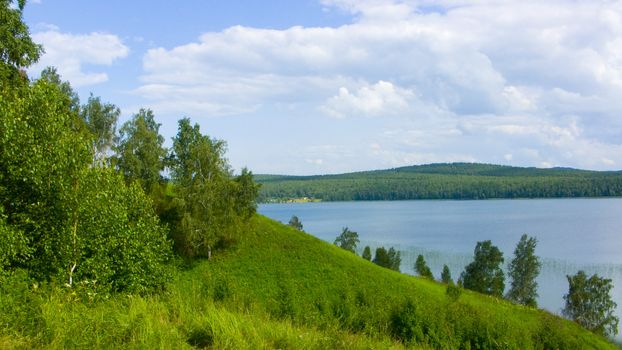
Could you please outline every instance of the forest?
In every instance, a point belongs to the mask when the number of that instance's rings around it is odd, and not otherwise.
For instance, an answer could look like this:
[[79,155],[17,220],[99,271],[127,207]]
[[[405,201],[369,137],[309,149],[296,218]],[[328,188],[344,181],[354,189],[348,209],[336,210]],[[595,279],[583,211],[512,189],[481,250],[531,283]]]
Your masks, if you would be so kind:
[[470,163],[452,163],[450,164],[434,164],[402,167],[393,169],[332,175],[304,176],[256,175],[255,180],[262,185],[259,200],[263,202],[286,201],[304,197],[326,201],[373,200],[453,199],[532,198],[591,197],[622,196],[622,171],[590,171],[565,168],[525,168],[497,165]]

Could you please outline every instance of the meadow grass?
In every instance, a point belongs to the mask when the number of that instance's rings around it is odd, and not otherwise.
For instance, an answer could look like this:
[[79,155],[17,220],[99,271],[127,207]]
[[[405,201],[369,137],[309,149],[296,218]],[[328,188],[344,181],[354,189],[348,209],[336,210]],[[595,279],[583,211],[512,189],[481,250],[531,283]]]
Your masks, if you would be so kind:
[[456,349],[601,349],[616,348],[609,341],[584,330],[577,325],[540,310],[515,305],[503,300],[464,290],[457,299],[448,297],[445,285],[381,268],[351,253],[264,217],[257,216],[242,240],[229,249],[221,251],[210,261],[199,261],[175,270],[174,278],[163,292],[155,295],[95,295],[58,287],[42,286],[36,289],[22,273],[4,279],[6,288],[0,290],[0,348],[93,349],[181,349],[202,348],[225,349],[382,349],[417,348]]

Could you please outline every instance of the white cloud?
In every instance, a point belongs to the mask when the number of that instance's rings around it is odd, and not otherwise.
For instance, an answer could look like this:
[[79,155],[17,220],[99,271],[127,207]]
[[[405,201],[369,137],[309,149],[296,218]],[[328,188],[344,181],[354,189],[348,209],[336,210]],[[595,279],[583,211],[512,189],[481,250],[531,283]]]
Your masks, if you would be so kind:
[[[296,107],[288,112],[312,118],[331,127],[357,116],[384,116],[380,118],[358,119],[356,127],[361,130],[374,130],[378,139],[376,149],[342,144],[350,153],[359,152],[379,162],[381,154],[394,163],[450,160],[515,162],[522,165],[548,164],[580,167],[613,168],[622,166],[622,5],[621,1],[598,2],[583,0],[574,1],[432,0],[393,1],[371,0],[322,0],[327,11],[344,11],[353,15],[352,23],[338,27],[307,28],[303,27],[276,30],[235,26],[222,31],[205,33],[196,40],[170,49],[158,48],[150,50],[143,58],[143,85],[134,91],[163,111],[203,115],[252,115],[285,104]],[[327,152],[300,156],[308,160],[323,159],[322,165],[329,172],[336,158],[347,159],[348,155],[325,156]],[[383,133],[388,130],[398,130],[389,141]],[[341,120],[324,118],[317,110]],[[378,119],[382,119],[387,127],[379,128]]]
[[339,94],[328,99],[321,109],[330,115],[339,118],[358,115],[369,116],[390,115],[402,112],[408,108],[410,100],[414,98],[415,94],[411,91],[394,86],[391,82],[380,81],[373,85],[360,87],[355,93],[350,93],[346,87],[340,87]]
[[116,35],[101,33],[77,34],[63,33],[56,27],[47,25],[47,30],[35,33],[32,36],[34,41],[43,45],[45,52],[38,63],[29,69],[31,73],[37,73],[47,66],[55,66],[62,78],[69,81],[73,85],[77,87],[101,83],[108,80],[108,76],[105,72],[99,71],[93,72],[85,71],[85,65],[111,66],[115,60],[126,57],[129,53],[129,49]]

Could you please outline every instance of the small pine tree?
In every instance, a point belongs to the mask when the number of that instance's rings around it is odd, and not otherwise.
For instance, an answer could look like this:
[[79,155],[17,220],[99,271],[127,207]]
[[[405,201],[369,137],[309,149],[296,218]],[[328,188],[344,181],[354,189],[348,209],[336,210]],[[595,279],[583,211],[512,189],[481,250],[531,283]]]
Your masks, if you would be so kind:
[[417,273],[422,277],[430,279],[434,279],[433,275],[430,269],[426,263],[424,257],[420,254],[417,258],[414,268]]
[[390,260],[390,266],[389,268],[395,271],[400,272],[401,259],[400,252],[391,247],[388,252],[389,262]]
[[510,264],[508,273],[511,279],[511,286],[506,296],[510,300],[519,304],[535,307],[537,306],[536,300],[538,296],[536,279],[540,272],[541,264],[538,257],[534,255],[537,240],[524,234],[517,245],[514,254],[514,258]]
[[373,260],[373,263],[380,266],[387,268],[389,268],[390,264],[387,251],[386,248],[382,247],[377,247],[375,253]]
[[365,246],[365,247],[362,254],[362,258],[366,260],[371,261],[372,257],[371,254],[371,250],[369,246]]
[[453,284],[453,279],[452,281],[451,273],[447,265],[444,265],[443,268],[441,275],[441,281],[446,284]]
[[374,263],[380,266],[394,270],[399,272],[400,270],[401,259],[400,252],[395,250],[392,246],[389,250],[383,247],[378,247],[376,250],[374,259],[373,260]]

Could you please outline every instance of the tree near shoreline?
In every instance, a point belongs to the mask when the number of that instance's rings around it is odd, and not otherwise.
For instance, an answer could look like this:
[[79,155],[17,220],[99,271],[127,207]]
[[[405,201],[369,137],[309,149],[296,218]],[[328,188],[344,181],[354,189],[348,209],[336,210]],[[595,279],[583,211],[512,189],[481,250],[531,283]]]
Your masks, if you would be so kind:
[[171,167],[172,181],[175,187],[174,201],[176,214],[171,230],[177,251],[186,258],[203,257],[210,259],[215,248],[231,245],[246,229],[246,225],[255,212],[258,187],[254,182],[251,171],[243,169],[241,175],[235,177],[225,156],[227,142],[201,134],[198,124],[191,125],[189,118],[184,118],[178,121],[178,133],[173,140],[172,154],[168,158]]
[[500,297],[503,295],[505,285],[504,282],[505,277],[501,267],[504,261],[503,254],[489,239],[482,242],[478,242],[474,251],[474,259],[465,269],[460,278],[464,288],[490,295]]
[[400,252],[396,250],[392,247],[388,250],[383,247],[377,247],[374,258],[374,259],[371,261],[377,265],[399,272],[400,272],[401,256]]
[[602,278],[595,274],[588,278],[584,271],[579,271],[576,275],[572,276],[568,275],[569,291],[563,298],[566,302],[565,307],[562,312],[566,317],[576,322],[585,328],[597,334],[605,336],[618,334],[618,328],[619,320],[614,313],[617,305],[611,298],[610,293],[613,287],[611,279]]
[[434,279],[434,277],[430,269],[425,261],[425,260],[422,254],[418,255],[414,266],[415,271],[419,274],[419,276],[432,280]]
[[365,246],[365,247],[361,256],[364,259],[368,261],[370,261],[372,260],[371,249],[369,246]]
[[295,215],[293,215],[290,219],[288,223],[289,226],[294,228],[300,231],[303,231],[303,225],[299,218]]
[[355,253],[356,247],[359,242],[358,233],[350,230],[348,227],[344,227],[341,234],[335,239],[334,244],[339,247],[350,252]]
[[541,262],[535,254],[535,248],[537,244],[537,239],[523,234],[514,251],[514,258],[510,264],[508,274],[511,279],[511,284],[510,289],[507,294],[506,298],[516,303],[532,307],[537,307],[537,299],[538,295],[537,290],[538,285],[536,279],[539,274],[541,266]]
[[441,275],[441,281],[446,284],[452,284],[453,282],[452,278],[451,273],[448,266],[444,264],[443,269]]

